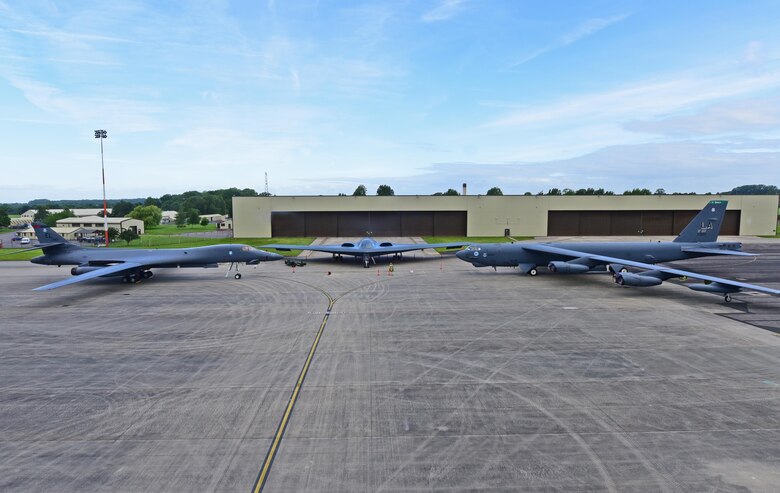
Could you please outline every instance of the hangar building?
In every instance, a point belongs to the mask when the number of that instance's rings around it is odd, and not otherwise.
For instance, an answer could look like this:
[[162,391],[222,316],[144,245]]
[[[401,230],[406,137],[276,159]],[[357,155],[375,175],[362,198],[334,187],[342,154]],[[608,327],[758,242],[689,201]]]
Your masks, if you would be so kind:
[[234,237],[295,237],[310,236],[347,237],[364,236],[368,232],[375,236],[502,236],[506,234],[524,236],[676,235],[709,200],[728,200],[728,207],[721,235],[775,235],[777,226],[778,195],[672,195],[612,196],[499,196],[464,195],[458,196],[298,196],[233,197]]

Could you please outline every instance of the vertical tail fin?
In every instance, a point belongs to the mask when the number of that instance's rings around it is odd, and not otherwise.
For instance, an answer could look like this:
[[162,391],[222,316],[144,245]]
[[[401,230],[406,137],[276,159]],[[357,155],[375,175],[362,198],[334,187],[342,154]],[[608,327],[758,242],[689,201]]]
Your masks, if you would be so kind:
[[708,203],[682,231],[678,237],[673,240],[675,242],[716,242],[724,218],[727,205],[727,200],[713,200]]
[[42,223],[36,222],[33,226],[36,236],[41,247],[46,254],[48,249],[75,248],[80,248],[75,245],[70,244],[67,240],[57,233],[51,228]]

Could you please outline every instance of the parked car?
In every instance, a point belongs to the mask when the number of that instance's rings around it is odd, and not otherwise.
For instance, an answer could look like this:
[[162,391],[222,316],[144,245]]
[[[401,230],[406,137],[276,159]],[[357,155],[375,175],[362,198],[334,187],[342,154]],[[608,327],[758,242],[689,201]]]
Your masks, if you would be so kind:
[[23,240],[22,239],[22,237],[18,236],[13,236],[11,239],[12,242],[19,241]]
[[29,245],[31,242],[30,238],[24,237],[25,238],[21,238],[20,243],[22,245]]

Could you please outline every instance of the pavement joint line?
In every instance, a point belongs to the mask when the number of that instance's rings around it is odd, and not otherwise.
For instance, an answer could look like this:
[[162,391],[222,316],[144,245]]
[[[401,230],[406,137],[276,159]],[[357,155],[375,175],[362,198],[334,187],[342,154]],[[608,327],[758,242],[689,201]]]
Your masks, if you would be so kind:
[[298,378],[274,437],[265,457],[261,468],[252,490],[253,493],[258,493],[262,492],[267,479],[277,451],[280,444],[306,376],[312,360],[326,325],[335,301],[329,294],[322,292],[328,297],[328,306],[312,345]]
[[[292,393],[291,396],[268,451],[267,452],[261,468],[252,490],[253,493],[258,493],[262,492],[268,476],[294,407],[308,371],[311,362],[335,303],[342,297],[360,288],[361,286],[356,287],[334,298],[323,289],[314,287],[296,280],[296,282],[312,287],[328,298],[328,305],[319,328]],[[385,280],[375,281],[367,284],[376,284]]]

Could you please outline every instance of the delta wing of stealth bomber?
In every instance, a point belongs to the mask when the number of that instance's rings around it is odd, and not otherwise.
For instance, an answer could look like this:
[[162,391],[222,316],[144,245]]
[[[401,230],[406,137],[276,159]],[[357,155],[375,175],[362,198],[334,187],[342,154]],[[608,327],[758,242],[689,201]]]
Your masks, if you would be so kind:
[[[686,285],[689,289],[723,295],[726,302],[731,302],[731,295],[744,289],[780,296],[779,290],[655,264],[715,255],[752,256],[756,254],[741,252],[741,242],[718,242],[717,239],[725,213],[727,200],[710,201],[672,242],[642,242],[554,243],[472,244],[457,253],[457,257],[478,267],[490,266],[495,268],[499,266],[518,267],[525,273],[534,276],[539,266],[546,266],[551,272],[571,274],[602,270],[612,271],[616,283],[620,285],[642,287],[660,285],[663,281],[677,277],[691,278],[704,281],[704,283]],[[641,272],[628,272],[628,267],[636,269]]]
[[438,243],[432,244],[425,243],[409,244],[396,244],[389,242],[381,242],[369,237],[365,237],[354,243],[348,242],[337,245],[296,245],[274,244],[264,245],[264,248],[275,249],[281,251],[302,250],[332,253],[334,260],[341,259],[343,255],[353,256],[362,259],[364,267],[369,267],[370,262],[376,263],[375,257],[390,255],[398,256],[405,252],[434,248],[458,249],[469,244],[469,242]]
[[204,267],[217,267],[219,263],[230,263],[229,272],[235,265],[236,271],[234,277],[239,280],[242,276],[238,271],[239,263],[253,265],[263,261],[282,260],[282,255],[259,250],[247,245],[237,244],[226,244],[189,248],[158,249],[100,248],[86,248],[70,243],[50,228],[40,223],[33,224],[39,242],[37,246],[19,251],[42,249],[43,255],[33,258],[30,262],[45,265],[74,265],[70,272],[74,277],[39,287],[35,291],[49,290],[99,277],[121,277],[124,282],[133,283],[153,277],[152,268]]

